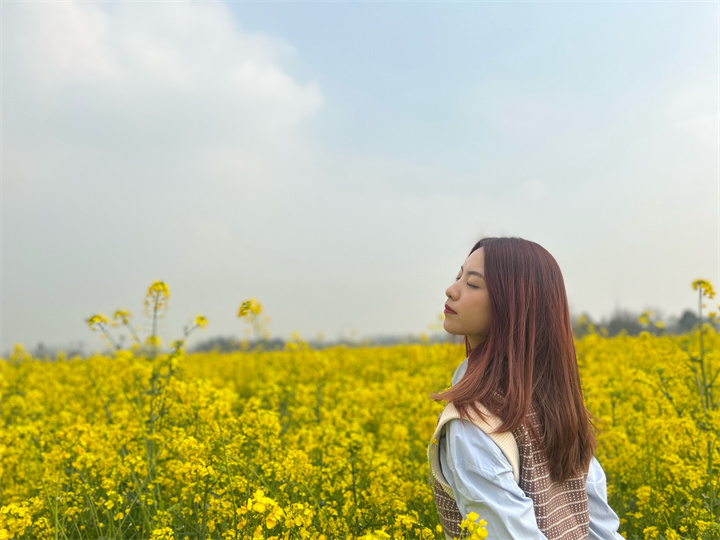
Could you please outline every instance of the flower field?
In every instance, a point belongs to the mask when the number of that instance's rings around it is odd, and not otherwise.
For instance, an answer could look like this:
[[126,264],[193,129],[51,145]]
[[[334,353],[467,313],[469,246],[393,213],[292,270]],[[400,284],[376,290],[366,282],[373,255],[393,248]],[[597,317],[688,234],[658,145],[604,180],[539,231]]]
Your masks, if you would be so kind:
[[[282,351],[190,354],[138,355],[122,350],[109,355],[44,362],[30,357],[20,349],[0,363],[0,539],[11,538],[376,538],[442,538],[427,479],[426,448],[442,405],[429,400],[429,393],[447,388],[454,369],[465,356],[459,345],[411,345],[382,348],[334,348],[314,350],[297,341]],[[610,502],[621,518],[621,533],[627,538],[720,538],[720,416],[719,399],[720,336],[707,324],[703,332],[679,336],[604,337],[592,332],[576,342],[587,406],[595,416],[599,442],[597,457],[607,473]]]

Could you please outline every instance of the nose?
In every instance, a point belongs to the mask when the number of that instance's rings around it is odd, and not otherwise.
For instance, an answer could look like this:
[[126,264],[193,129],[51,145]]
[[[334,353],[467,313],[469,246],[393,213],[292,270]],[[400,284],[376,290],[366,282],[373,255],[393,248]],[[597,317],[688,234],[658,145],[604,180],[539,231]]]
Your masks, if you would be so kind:
[[456,300],[457,298],[456,292],[455,285],[458,282],[453,282],[446,290],[446,295],[449,299]]

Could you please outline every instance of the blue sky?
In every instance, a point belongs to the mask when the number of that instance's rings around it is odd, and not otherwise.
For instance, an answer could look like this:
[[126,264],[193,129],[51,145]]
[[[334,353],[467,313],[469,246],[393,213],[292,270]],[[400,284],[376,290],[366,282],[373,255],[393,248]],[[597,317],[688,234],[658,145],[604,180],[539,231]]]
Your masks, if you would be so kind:
[[320,135],[336,149],[417,160],[431,159],[445,168],[450,161],[464,167],[478,158],[496,155],[501,159],[514,155],[513,143],[532,144],[533,149],[545,149],[541,141],[510,139],[518,134],[501,134],[482,128],[492,121],[493,105],[508,95],[534,99],[549,108],[563,105],[580,116],[568,125],[566,117],[555,126],[542,125],[560,136],[571,130],[599,129],[611,139],[618,122],[647,122],[654,114],[658,99],[684,82],[716,76],[710,68],[717,57],[715,7],[707,4],[497,3],[320,3],[274,4],[238,3],[230,5],[242,28],[263,30],[291,42],[297,54],[287,67],[301,80],[318,82],[326,101],[316,127]]
[[2,152],[2,352],[17,342],[60,346],[83,342],[89,351],[103,344],[82,322],[94,313],[129,308],[145,331],[150,323],[141,314],[143,292],[156,278],[169,282],[172,298],[161,332],[168,342],[199,312],[211,321],[203,336],[243,334],[235,314],[242,300],[252,296],[264,303],[272,334],[337,337],[422,333],[442,310],[445,291],[474,241],[484,235],[519,235],[544,245],[561,263],[572,310],[601,318],[616,309],[657,309],[667,316],[695,306],[690,281],[702,276],[718,286],[720,215],[718,191],[718,5],[712,3],[586,2],[367,3],[76,3],[3,3]]

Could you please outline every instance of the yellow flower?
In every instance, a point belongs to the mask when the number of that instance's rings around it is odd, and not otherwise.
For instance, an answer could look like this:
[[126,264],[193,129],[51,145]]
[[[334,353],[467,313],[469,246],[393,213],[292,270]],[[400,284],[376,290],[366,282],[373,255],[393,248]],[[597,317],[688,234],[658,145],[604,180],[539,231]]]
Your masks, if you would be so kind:
[[129,317],[131,316],[131,313],[126,310],[121,309],[117,309],[113,315],[113,319],[116,320],[120,319],[123,325],[124,324],[128,324]]
[[151,335],[146,338],[145,343],[149,346],[155,346],[159,347],[161,344],[161,338],[158,336],[153,336]]
[[94,331],[98,327],[102,325],[107,325],[108,321],[107,317],[103,315],[98,313],[90,317],[86,321],[89,327]]
[[147,296],[151,296],[155,295],[164,297],[169,299],[169,291],[168,287],[166,283],[161,281],[156,281],[149,287],[148,291]]
[[473,540],[481,540],[486,538],[488,533],[484,526],[488,523],[484,520],[479,520],[479,515],[474,512],[470,512],[460,524],[460,529],[466,529],[467,533],[464,537],[465,538]]
[[151,540],[173,540],[174,538],[173,530],[169,527],[164,527],[162,528],[154,529],[151,535]]
[[652,493],[652,488],[646,485],[638,488],[636,491],[637,504],[639,508],[646,506],[650,502],[650,498]]
[[170,296],[167,284],[161,281],[155,281],[148,289],[145,300],[145,307],[147,312],[149,313],[150,309],[158,310],[164,307],[167,308],[167,302]]
[[253,298],[252,299],[247,300],[242,303],[238,313],[238,317],[242,317],[246,316],[250,314],[258,315],[262,310],[262,305]]
[[198,315],[195,320],[195,325],[201,328],[204,328],[207,324],[207,318],[201,315]]
[[700,279],[696,279],[692,284],[693,290],[700,290],[702,296],[707,296],[711,299],[714,297],[715,293],[711,284],[706,280]]

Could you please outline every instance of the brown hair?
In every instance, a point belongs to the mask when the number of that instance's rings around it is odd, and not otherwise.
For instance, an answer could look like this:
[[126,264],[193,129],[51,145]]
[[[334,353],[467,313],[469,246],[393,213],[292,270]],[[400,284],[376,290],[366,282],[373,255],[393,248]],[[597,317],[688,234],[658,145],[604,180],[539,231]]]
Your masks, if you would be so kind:
[[549,462],[552,480],[561,482],[581,471],[587,471],[595,446],[595,438],[589,414],[583,400],[566,293],[560,268],[550,253],[536,243],[519,238],[484,238],[475,244],[470,253],[480,248],[484,250],[485,277],[490,303],[490,326],[487,338],[473,349],[468,351],[467,371],[461,380],[449,390],[433,395],[433,399],[452,401],[463,417],[467,417],[468,407],[483,417],[475,404],[480,402],[503,421],[497,431],[511,431],[522,425],[532,403],[539,414],[542,432],[536,434]]

